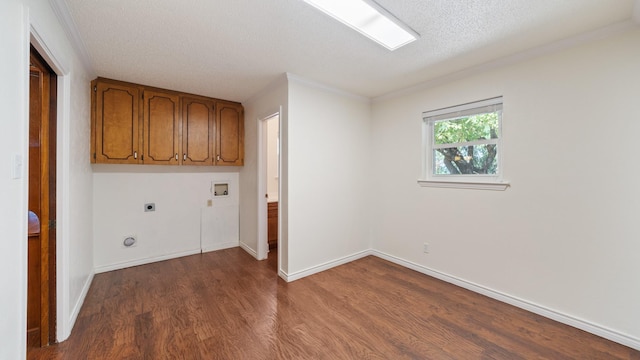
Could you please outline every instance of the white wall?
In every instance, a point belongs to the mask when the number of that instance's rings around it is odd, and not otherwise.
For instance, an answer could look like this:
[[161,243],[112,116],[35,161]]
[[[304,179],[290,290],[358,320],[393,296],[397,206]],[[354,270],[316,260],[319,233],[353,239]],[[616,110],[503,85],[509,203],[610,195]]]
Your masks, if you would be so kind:
[[[285,74],[268,86],[262,91],[243,103],[245,110],[245,165],[240,171],[240,242],[242,247],[258,259],[263,259],[267,257],[266,220],[266,202],[264,195],[266,188],[266,181],[262,190],[258,180],[260,170],[266,174],[266,169],[259,168],[259,147],[262,143],[260,138],[262,125],[261,121],[280,111],[280,120],[281,152],[286,151],[286,143],[287,101],[288,87]],[[279,240],[279,270],[286,272],[288,268],[287,257],[288,250],[287,241],[287,205],[286,194],[279,193],[279,203],[280,221],[282,225]],[[287,170],[286,157],[281,164],[281,186],[283,190],[287,188],[286,176]],[[264,237],[259,245],[259,231],[262,227]]]
[[[27,169],[28,151],[26,147],[28,130],[28,114],[25,102],[28,97],[25,75],[28,70],[24,55],[29,53],[25,46],[28,42],[25,32],[25,15],[20,1],[2,1],[0,7],[0,46],[3,50],[0,69],[0,76],[3,80],[0,84],[0,106],[3,110],[0,122],[0,154],[2,154],[0,172],[0,190],[2,194],[0,205],[0,232],[2,236],[0,243],[0,266],[3,274],[0,283],[3,293],[0,299],[0,338],[0,359],[17,359],[25,357],[26,339],[26,258]],[[11,172],[11,158],[16,154],[22,157],[24,164],[20,173],[21,179],[13,179]]]
[[[634,31],[428,89],[373,103],[373,119],[371,192],[376,202],[372,217],[373,249],[419,267],[443,273],[594,326],[592,330],[608,332],[609,337],[636,347],[640,345],[640,288],[638,281],[640,270],[637,218],[640,213],[640,171],[636,164],[640,84],[640,31]],[[503,149],[504,175],[512,187],[503,192],[453,189],[421,188],[416,183],[421,171],[421,112],[492,97],[504,95]],[[423,242],[430,243],[430,254],[422,253]]]
[[[91,200],[92,186],[88,155],[89,117],[89,81],[91,76],[72,47],[48,2],[33,0],[9,0],[0,2],[0,44],[3,54],[0,60],[1,83],[0,88],[0,105],[3,110],[3,118],[0,123],[1,150],[0,185],[3,200],[0,206],[2,240],[0,247],[0,261],[2,272],[12,276],[4,276],[2,281],[3,295],[0,301],[0,316],[3,320],[0,326],[0,359],[17,359],[25,357],[26,339],[26,222],[28,151],[27,143],[28,129],[28,70],[30,37],[34,35],[41,53],[59,75],[58,132],[58,170],[57,201],[58,207],[57,254],[58,266],[57,273],[58,299],[57,318],[57,336],[60,341],[68,336],[92,276]],[[11,179],[11,157],[17,154],[24,160],[20,179]]]
[[[239,193],[237,168],[177,167],[138,165],[107,165],[95,164],[94,169],[94,260],[97,273],[191,254],[231,247],[239,246],[238,231],[238,199]],[[229,183],[229,196],[214,197],[211,192],[212,183]],[[124,238],[132,235],[138,239],[134,247],[123,247]],[[152,212],[144,212],[146,203],[154,203],[156,210]],[[212,206],[208,207],[208,200],[212,200]]]
[[[58,176],[58,223],[61,227],[58,231],[58,259],[61,263],[58,267],[58,279],[68,283],[67,294],[63,295],[62,305],[68,308],[58,313],[58,322],[64,321],[68,324],[58,324],[58,340],[65,340],[70,334],[92,280],[94,267],[92,256],[94,243],[92,221],[92,197],[93,191],[92,172],[89,159],[90,145],[87,140],[90,136],[90,82],[93,77],[81,71],[79,61],[76,59],[67,80],[70,90],[65,99],[68,103],[70,121],[59,124],[58,141],[58,159],[62,158],[62,162],[58,162],[59,171]],[[66,306],[66,298],[69,302]]]
[[337,91],[290,76],[289,83],[289,112],[286,156],[288,163],[288,241],[289,259],[288,278],[292,280],[360,256],[370,248],[369,227],[369,180],[371,124],[370,100]]

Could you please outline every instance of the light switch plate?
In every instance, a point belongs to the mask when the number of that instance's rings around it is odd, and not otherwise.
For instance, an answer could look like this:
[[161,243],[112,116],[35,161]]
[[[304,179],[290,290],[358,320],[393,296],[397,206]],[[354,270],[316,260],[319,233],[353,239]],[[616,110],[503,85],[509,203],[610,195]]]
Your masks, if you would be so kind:
[[21,179],[22,177],[22,170],[23,164],[22,155],[18,154],[13,154],[11,162],[12,170],[11,168],[12,179]]

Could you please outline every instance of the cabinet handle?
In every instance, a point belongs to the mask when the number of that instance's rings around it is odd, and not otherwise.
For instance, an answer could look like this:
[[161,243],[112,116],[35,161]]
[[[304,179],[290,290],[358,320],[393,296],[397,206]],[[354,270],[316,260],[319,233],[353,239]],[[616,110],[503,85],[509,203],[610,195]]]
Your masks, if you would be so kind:
[[183,160],[186,161],[187,157],[185,152],[183,155]]
[[178,153],[176,153],[175,156],[175,160],[178,161]]
[[137,151],[134,151],[134,159],[137,159]]
[[220,155],[217,155],[217,161],[220,161]]

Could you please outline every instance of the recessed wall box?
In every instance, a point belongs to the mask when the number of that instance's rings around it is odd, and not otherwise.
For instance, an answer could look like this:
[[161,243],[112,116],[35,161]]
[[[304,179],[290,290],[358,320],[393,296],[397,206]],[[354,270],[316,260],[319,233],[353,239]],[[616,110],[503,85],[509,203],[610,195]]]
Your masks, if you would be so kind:
[[214,186],[214,196],[226,196],[229,194],[228,183],[215,183]]

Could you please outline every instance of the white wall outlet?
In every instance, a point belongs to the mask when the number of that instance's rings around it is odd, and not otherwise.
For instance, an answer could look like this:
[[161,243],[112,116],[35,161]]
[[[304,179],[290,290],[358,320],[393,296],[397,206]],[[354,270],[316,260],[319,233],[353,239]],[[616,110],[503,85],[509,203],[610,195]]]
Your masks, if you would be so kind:
[[423,252],[425,253],[429,253],[429,245],[428,243],[424,243],[423,246]]

